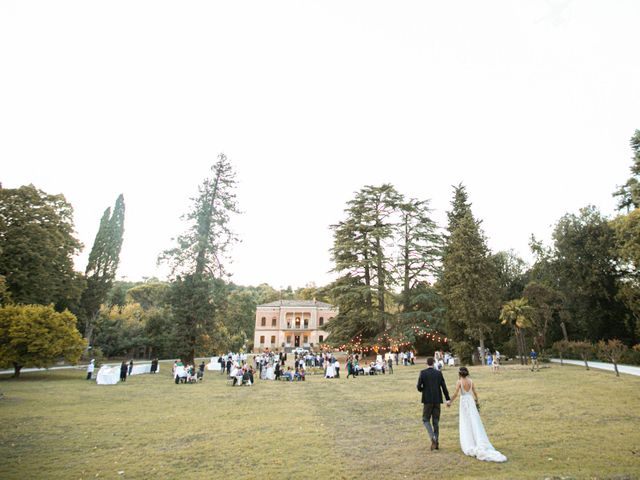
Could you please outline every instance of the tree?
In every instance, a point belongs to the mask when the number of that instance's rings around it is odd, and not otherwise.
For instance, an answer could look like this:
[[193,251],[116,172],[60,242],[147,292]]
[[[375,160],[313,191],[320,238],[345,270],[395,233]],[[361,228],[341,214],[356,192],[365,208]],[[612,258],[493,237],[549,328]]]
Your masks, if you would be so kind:
[[220,316],[225,311],[226,293],[224,282],[220,279],[211,279],[196,275],[187,275],[183,277],[177,277],[172,283],[168,298],[175,324],[174,333],[178,357],[192,363],[197,354],[204,354],[225,351],[229,346],[230,340],[228,332]]
[[81,276],[73,270],[73,257],[80,251],[82,244],[74,237],[73,210],[63,195],[50,195],[30,185],[14,189],[0,189],[0,275],[5,276],[6,288],[13,301],[20,304],[54,304],[59,311],[67,307],[75,310],[84,285]]
[[112,215],[110,207],[105,210],[88,259],[88,263],[85,272],[87,287],[84,291],[81,298],[81,305],[84,318],[84,334],[88,344],[92,341],[93,326],[100,311],[100,307],[105,301],[114,281],[119,262],[120,253],[123,241],[125,208],[123,194],[117,198]]
[[594,346],[592,343],[585,341],[570,341],[569,344],[569,350],[574,354],[581,358],[585,364],[586,370],[590,370],[589,369],[588,361],[594,350]]
[[636,209],[627,214],[619,216],[610,223],[615,233],[616,251],[618,258],[618,270],[620,274],[618,285],[617,299],[623,302],[629,312],[627,320],[627,329],[633,333],[630,344],[636,343],[640,337],[640,209]]
[[169,262],[172,274],[181,273],[172,284],[171,293],[169,297],[178,334],[177,340],[180,345],[180,352],[185,360],[193,362],[196,351],[220,348],[228,343],[228,334],[216,309],[220,308],[219,298],[226,294],[224,282],[218,280],[226,273],[224,264],[228,247],[237,240],[229,225],[232,214],[238,213],[234,189],[236,185],[235,174],[231,165],[224,154],[220,154],[216,163],[212,168],[212,177],[204,180],[199,189],[199,195],[193,199],[193,209],[184,217],[190,224],[187,232],[177,238],[178,246],[162,253],[158,260]]
[[230,227],[231,214],[239,213],[236,200],[235,189],[237,183],[232,165],[224,154],[220,154],[216,163],[212,168],[212,176],[205,179],[199,188],[199,195],[193,199],[193,209],[182,218],[191,224],[186,232],[176,238],[178,246],[162,253],[159,258],[160,262],[164,261],[168,262],[172,269],[172,273],[194,274],[198,276],[206,275],[215,278],[221,278],[225,273],[224,262],[227,250],[237,239]]
[[500,293],[501,301],[505,302],[511,300],[521,297],[526,284],[526,279],[527,275],[526,268],[526,263],[512,250],[508,251],[500,251],[491,256],[491,260],[494,262],[498,277],[497,276]]
[[564,323],[565,312],[561,295],[556,291],[546,285],[536,282],[529,282],[525,288],[523,293],[523,297],[531,308],[531,316],[530,314],[531,325],[535,331],[534,342],[537,346],[538,351],[544,350],[546,344],[548,331],[553,323],[558,322],[562,327],[565,340],[568,340]]
[[562,340],[555,342],[553,345],[553,349],[559,354],[561,367],[563,364],[563,359],[566,353],[570,351],[570,346],[571,348],[570,342],[567,340]]
[[630,168],[631,172],[631,176],[624,185],[620,187],[613,195],[615,197],[619,197],[618,206],[619,210],[625,209],[629,210],[632,207],[636,209],[640,207],[640,130],[636,130],[630,141],[631,146],[633,153],[633,163]]
[[556,289],[562,295],[565,308],[572,318],[571,324],[578,335],[592,341],[611,338],[630,340],[633,334],[625,323],[628,311],[623,302],[617,297],[620,274],[618,264],[614,231],[607,219],[603,217],[595,207],[588,207],[580,210],[579,215],[567,214],[558,221],[553,233],[554,242],[552,256],[550,260],[550,275],[556,278]]
[[121,356],[138,357],[140,353],[148,351],[151,341],[146,332],[148,317],[148,313],[139,303],[130,303],[123,306],[116,305],[109,307],[103,305],[95,322],[95,344],[108,356]]
[[10,302],[11,297],[7,287],[6,280],[4,276],[0,275],[0,305],[3,305]]
[[62,358],[71,363],[77,362],[81,355],[85,344],[80,334],[76,328],[76,317],[67,310],[63,312],[56,312],[52,305],[47,306],[37,305],[7,305],[0,308],[0,365],[4,367],[13,366],[14,370],[14,377],[18,377],[23,367],[47,367]]
[[526,364],[526,348],[524,338],[523,330],[531,326],[531,318],[532,309],[527,303],[526,299],[515,299],[505,303],[502,308],[500,315],[500,320],[503,325],[508,325],[513,328],[517,344],[518,354],[522,365]]
[[498,323],[499,301],[496,265],[491,261],[484,236],[480,230],[479,223],[474,218],[463,186],[457,186],[455,190],[453,209],[449,214],[449,224],[448,237],[444,248],[443,269],[439,284],[445,303],[448,329],[447,334],[456,341],[464,341],[466,336],[478,341],[480,349],[484,351],[486,338]]
[[600,354],[603,360],[612,362],[617,376],[619,377],[618,363],[623,354],[628,350],[628,347],[618,339],[612,339],[607,341],[601,340],[598,343],[597,347]]
[[[469,212],[471,212],[471,206],[468,200],[468,195],[464,186],[461,184],[454,186],[454,197],[451,204],[453,208],[447,213],[448,219],[448,225],[445,233],[442,260],[443,270],[441,270],[439,279],[437,285],[439,291],[444,297],[444,293],[448,288],[448,284],[453,282],[453,278],[444,269],[445,261],[449,261],[450,240],[452,232],[456,230],[461,219]],[[465,333],[465,328],[464,324],[460,318],[447,308],[448,304],[445,298],[445,314],[446,330],[448,337],[454,340],[454,344],[460,344],[467,341],[468,337]],[[462,350],[469,350],[464,348]]]
[[332,259],[335,263],[334,271],[341,276],[332,286],[330,295],[339,309],[338,315],[326,327],[330,333],[332,342],[347,342],[359,336],[366,341],[370,341],[389,326],[390,317],[386,303],[391,294],[395,281],[393,273],[393,258],[388,249],[393,241],[397,221],[396,217],[402,197],[390,183],[378,187],[364,186],[347,205],[345,220],[331,227],[334,232],[334,246],[332,250]]
[[435,277],[437,273],[442,253],[442,238],[437,232],[436,224],[429,215],[428,201],[422,201],[415,199],[410,199],[409,201],[401,203],[399,208],[401,216],[398,227],[399,233],[399,240],[398,245],[400,253],[397,265],[402,281],[402,289],[400,300],[403,312],[410,312],[415,302],[412,298],[417,286]]

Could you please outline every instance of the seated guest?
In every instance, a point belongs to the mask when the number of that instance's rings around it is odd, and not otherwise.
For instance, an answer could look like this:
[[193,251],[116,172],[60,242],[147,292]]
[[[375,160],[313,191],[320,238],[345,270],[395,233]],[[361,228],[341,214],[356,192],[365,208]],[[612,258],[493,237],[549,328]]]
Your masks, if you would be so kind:
[[294,375],[294,380],[299,381],[301,378],[300,373],[300,369],[296,367]]
[[291,367],[287,367],[287,370],[288,371],[284,372],[283,376],[286,380],[291,381],[293,380],[293,372],[291,371]]
[[251,376],[252,376],[249,370],[250,369],[245,369],[242,378],[242,384],[244,384],[250,386],[252,385]]

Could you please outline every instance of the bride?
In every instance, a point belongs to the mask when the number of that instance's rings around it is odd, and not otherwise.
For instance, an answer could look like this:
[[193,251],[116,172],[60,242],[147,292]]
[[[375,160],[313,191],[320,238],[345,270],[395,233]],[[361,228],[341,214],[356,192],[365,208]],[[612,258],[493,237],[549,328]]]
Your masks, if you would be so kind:
[[456,385],[456,391],[451,399],[451,403],[460,395],[459,429],[461,449],[465,455],[473,456],[482,461],[504,462],[508,459],[493,447],[488,438],[478,411],[478,397],[473,382],[468,378],[469,372],[466,367],[459,368],[459,379]]

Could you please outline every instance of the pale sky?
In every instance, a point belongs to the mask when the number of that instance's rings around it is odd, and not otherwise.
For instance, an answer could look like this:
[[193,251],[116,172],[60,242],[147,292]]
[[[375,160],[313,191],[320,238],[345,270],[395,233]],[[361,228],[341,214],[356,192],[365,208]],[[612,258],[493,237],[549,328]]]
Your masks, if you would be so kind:
[[238,201],[244,213],[233,224],[242,241],[233,251],[233,281],[245,285],[266,282],[277,288],[330,282],[331,224],[342,220],[345,203],[365,184],[393,183],[406,196],[431,199],[435,219],[444,227],[454,184],[466,183],[476,217],[482,219],[491,250],[513,249],[527,259],[530,234],[549,240],[553,224],[564,214],[593,203],[608,215],[615,213],[612,192],[629,177],[631,136],[640,124],[640,3],[636,1],[306,1],[18,1],[0,1],[0,180],[6,189],[31,183],[50,193],[63,193],[74,207],[76,232],[86,248],[75,264],[83,271],[102,213],[123,192],[126,204],[126,230],[119,275],[134,280],[167,273],[156,267],[156,257],[184,229],[179,220],[220,151],[225,153],[238,171]]

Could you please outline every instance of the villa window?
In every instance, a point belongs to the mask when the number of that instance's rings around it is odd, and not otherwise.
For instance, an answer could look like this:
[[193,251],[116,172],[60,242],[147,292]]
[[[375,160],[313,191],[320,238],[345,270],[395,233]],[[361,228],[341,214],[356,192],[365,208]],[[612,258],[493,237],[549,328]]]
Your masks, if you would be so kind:
[[305,329],[308,328],[309,321],[308,319],[304,319],[304,327]]
[[271,344],[275,344],[276,340],[276,337],[275,336],[271,336]]
[[288,335],[286,338],[286,342],[287,344],[291,344],[291,335]]
[[261,326],[266,326],[266,317],[262,317],[261,320]]
[[304,342],[305,344],[308,343],[308,336],[305,335],[303,338],[304,338]]
[[260,344],[264,344],[265,342],[265,336],[260,336]]
[[320,335],[319,338],[319,343],[321,343],[325,340],[324,339],[323,335]]
[[296,328],[300,328],[300,319],[301,318],[297,317],[296,316],[295,323]]
[[324,318],[322,317],[320,317],[319,320],[319,326],[323,326],[324,322]]
[[276,326],[277,319],[274,316],[272,319],[272,326]]

